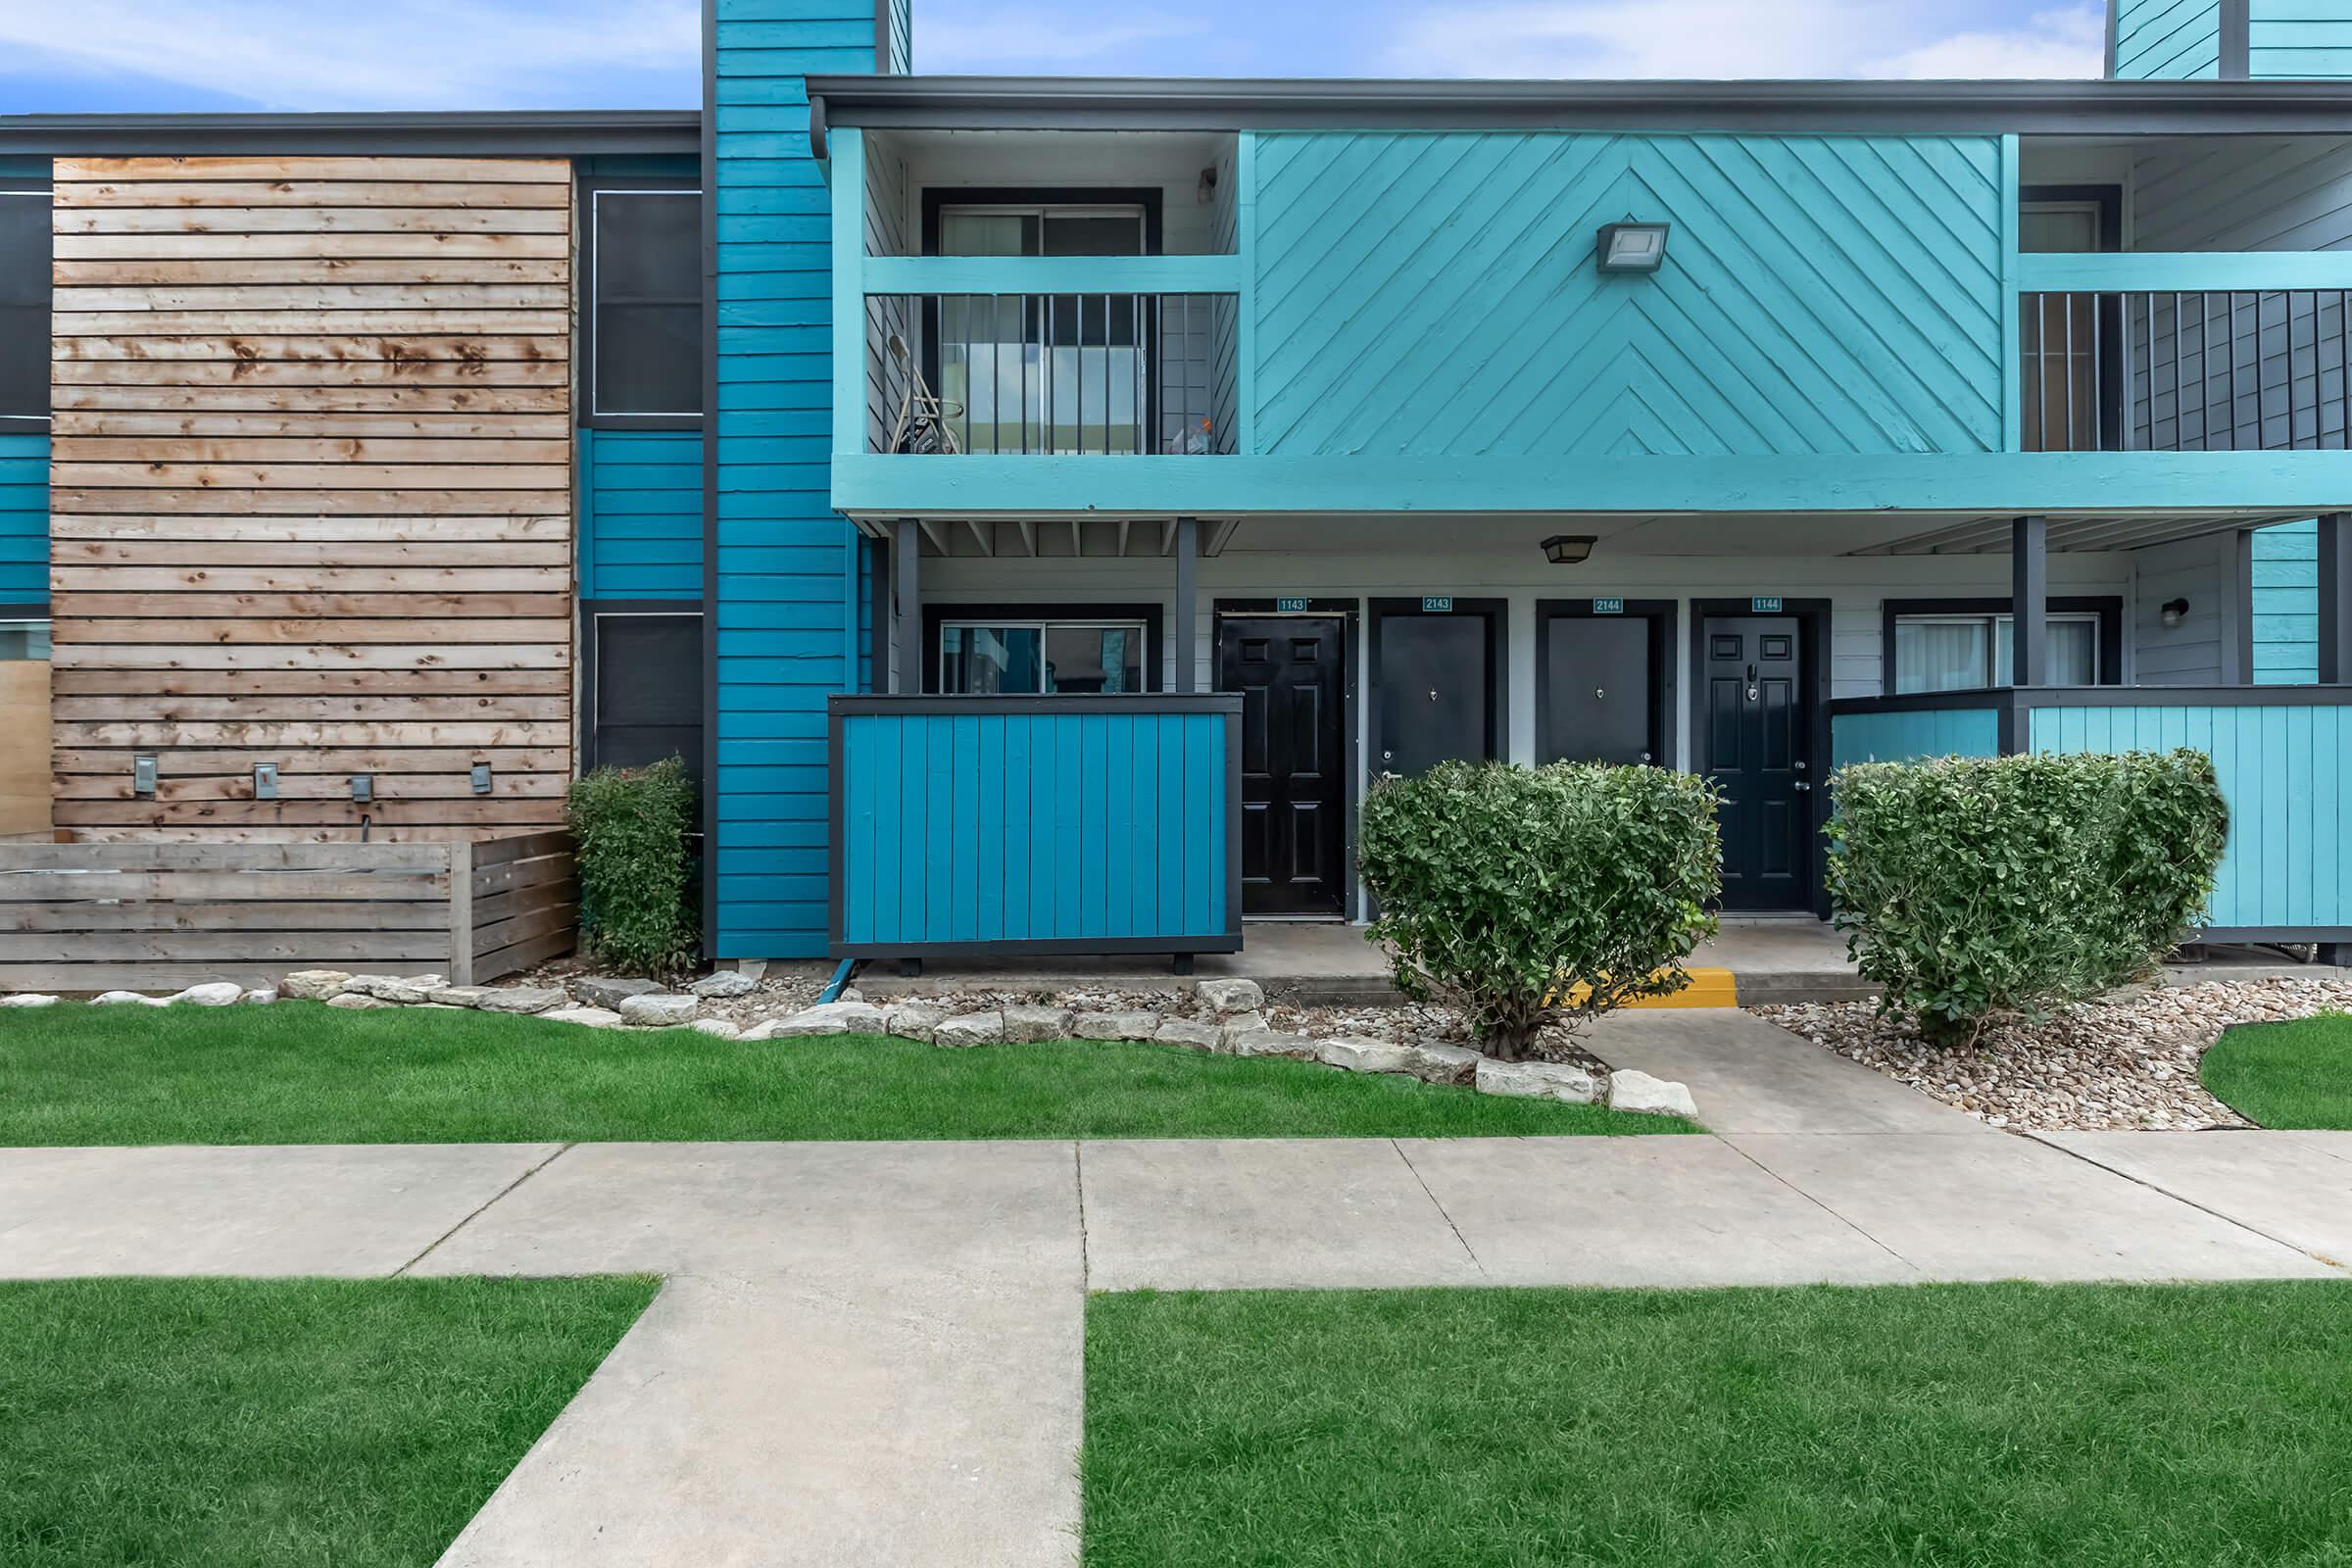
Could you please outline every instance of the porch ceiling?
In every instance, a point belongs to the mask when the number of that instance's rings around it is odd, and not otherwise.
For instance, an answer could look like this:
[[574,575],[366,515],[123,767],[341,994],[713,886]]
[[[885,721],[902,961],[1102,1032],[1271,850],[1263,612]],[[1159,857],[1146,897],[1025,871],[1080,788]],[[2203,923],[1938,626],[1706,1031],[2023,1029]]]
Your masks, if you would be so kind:
[[[2136,514],[2115,515],[2051,514],[2048,519],[2048,549],[2056,553],[2127,550],[2298,519],[2299,514],[2187,513],[2162,515]],[[2006,515],[1957,518],[1907,537],[1848,552],[1860,555],[2007,554],[2010,549],[2012,518]]]
[[[1091,519],[1063,517],[1014,520],[958,518],[918,518],[922,555],[927,559],[1146,559],[1174,557],[1176,526],[1174,519]],[[1232,520],[1204,523],[1200,534],[1200,555],[1211,557],[1221,554],[1240,524]],[[873,538],[889,538],[890,527],[869,519],[859,519],[859,528]]]

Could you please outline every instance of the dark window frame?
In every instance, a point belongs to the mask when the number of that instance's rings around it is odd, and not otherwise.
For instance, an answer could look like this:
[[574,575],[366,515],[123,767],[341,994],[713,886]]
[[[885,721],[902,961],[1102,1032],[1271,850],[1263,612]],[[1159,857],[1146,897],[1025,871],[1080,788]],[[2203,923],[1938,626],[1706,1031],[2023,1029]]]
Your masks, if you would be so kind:
[[[2120,252],[2123,247],[2123,188],[2116,182],[2022,185],[2017,207],[2021,221],[2025,209],[2035,204],[2094,204],[2098,211],[2100,254]],[[2109,352],[2099,357],[2097,406],[2100,446],[2106,450],[2121,450],[2124,434],[2123,358],[2120,352]],[[2124,326],[2121,298],[2113,294],[2096,294],[2094,298],[2094,329],[2099,343],[2122,345]]]
[[[600,235],[597,201],[603,195],[646,195],[687,197],[703,205],[705,187],[698,177],[682,175],[631,175],[612,173],[583,173],[577,183],[581,221],[579,305],[577,324],[578,383],[577,427],[585,429],[643,430],[701,430],[710,411],[695,413],[603,413],[596,408],[600,345],[597,328]],[[693,293],[677,302],[708,311],[699,276]],[[708,401],[711,382],[710,366],[697,372],[696,384]],[[697,337],[708,354],[709,322],[699,327]],[[698,247],[695,258],[698,273],[702,264],[702,247]]]
[[[44,433],[53,421],[53,376],[42,378],[42,410],[38,413],[18,413],[0,409],[0,435]],[[53,210],[54,200],[53,181],[34,176],[0,176],[0,200],[37,197]],[[53,236],[51,249],[40,270],[40,275],[50,288],[50,311],[54,312],[54,289],[53,274],[55,248]],[[36,340],[45,345],[50,337],[45,329]]]
[[[1885,600],[1882,606],[1882,694],[1895,696],[1897,624],[1906,616],[2002,615],[2015,612],[2012,599],[1994,596]],[[2095,613],[2098,617],[2098,686],[2122,685],[2123,601],[2121,595],[2050,597],[2046,602],[2046,612],[2071,614]],[[1996,690],[2001,688],[1989,686],[1968,690]]]
[[[709,624],[702,604],[689,600],[591,600],[580,601],[580,651],[579,744],[581,772],[603,765],[599,755],[600,725],[598,679],[603,639],[600,619],[605,616],[639,618],[657,616],[695,619],[698,623],[695,640],[699,648]],[[700,777],[706,765],[699,746],[694,756],[683,756],[689,769]],[[713,715],[706,706],[696,725],[708,739]],[[702,671],[698,671],[694,685],[699,694],[707,689]]]
[[[943,695],[941,635],[947,622],[985,622],[995,617],[1009,620],[1140,621],[1145,627],[1144,693],[1151,694],[1165,691],[1163,676],[1165,607],[1158,602],[1071,604],[1057,601],[999,602],[972,604],[925,601],[922,606],[921,678],[918,690],[923,695]],[[1033,693],[1026,695],[1048,700],[1076,694]]]

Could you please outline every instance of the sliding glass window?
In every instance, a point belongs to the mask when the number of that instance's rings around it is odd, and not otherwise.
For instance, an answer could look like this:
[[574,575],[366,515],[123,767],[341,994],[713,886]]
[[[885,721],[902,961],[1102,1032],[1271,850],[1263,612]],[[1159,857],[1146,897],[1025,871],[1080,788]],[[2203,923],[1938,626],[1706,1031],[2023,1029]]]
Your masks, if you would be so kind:
[[1144,692],[1147,629],[1143,621],[1008,621],[993,618],[986,622],[943,622],[939,634],[939,690],[951,694],[1121,694]]

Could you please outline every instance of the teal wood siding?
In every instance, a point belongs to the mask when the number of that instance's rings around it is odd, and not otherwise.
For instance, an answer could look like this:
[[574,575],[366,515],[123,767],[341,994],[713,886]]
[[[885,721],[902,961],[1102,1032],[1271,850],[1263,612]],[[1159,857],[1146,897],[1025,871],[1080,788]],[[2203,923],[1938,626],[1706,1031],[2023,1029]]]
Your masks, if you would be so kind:
[[2109,75],[2119,79],[2185,79],[2218,77],[2220,65],[2220,0],[2110,0],[2115,5],[2113,57]]
[[2252,538],[2251,631],[2254,681],[2259,684],[2303,684],[2317,682],[2317,522],[2307,520],[2258,529]]
[[2031,713],[2030,742],[2034,751],[2069,753],[2192,748],[2211,755],[2230,814],[2228,843],[2211,906],[2211,925],[2217,928],[2352,927],[2352,832],[2341,820],[2341,804],[2352,789],[2352,707],[2251,706],[2149,708],[2037,708]]
[[43,434],[0,434],[0,605],[44,604],[48,601],[49,532],[48,490],[50,438]]
[[1839,713],[1832,720],[1832,754],[1834,767],[1872,761],[1907,761],[1950,756],[1992,757],[1999,754],[1998,713],[1990,707],[1980,709],[1953,709],[1899,712]]
[[1160,941],[1230,946],[1230,809],[1237,779],[1230,744],[1236,713],[1099,711],[1084,698],[1067,700],[1068,712],[849,713],[837,716],[841,727],[842,941],[846,947],[906,947],[1011,942],[1136,944]]
[[827,861],[825,698],[846,688],[858,671],[857,537],[828,502],[832,401],[830,207],[823,172],[810,158],[806,74],[874,70],[875,14],[869,0],[716,0],[714,167],[708,175],[715,206],[720,303],[716,330],[715,753],[710,947],[716,957],[818,956],[825,949]]
[[[1260,454],[1314,456],[1754,456],[1990,452],[2003,447],[2003,173],[1997,137],[1628,136],[1563,133],[1349,133],[1258,134],[1254,139],[1254,450]],[[1665,269],[1654,276],[1601,275],[1592,256],[1599,225],[1630,215],[1674,224]]]
[[579,432],[580,545],[579,594],[583,599],[701,601],[703,594],[703,441],[700,432],[590,429]]
[[2352,79],[2352,9],[2341,0],[2250,0],[2248,23],[2248,66],[2251,78]]

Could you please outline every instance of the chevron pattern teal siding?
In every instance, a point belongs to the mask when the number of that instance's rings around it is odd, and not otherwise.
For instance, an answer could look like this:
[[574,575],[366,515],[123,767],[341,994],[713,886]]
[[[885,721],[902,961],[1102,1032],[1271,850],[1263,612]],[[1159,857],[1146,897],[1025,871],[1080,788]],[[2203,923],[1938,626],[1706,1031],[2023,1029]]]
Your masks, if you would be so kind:
[[702,437],[698,432],[588,429],[579,435],[579,591],[581,599],[700,601],[703,597]]
[[857,535],[829,504],[831,356],[830,203],[822,172],[809,155],[806,74],[874,71],[875,18],[871,0],[716,0],[715,167],[707,176],[714,193],[721,302],[717,329],[716,495],[715,820],[711,852],[712,918],[707,940],[715,957],[819,956],[826,945],[826,696],[847,689],[858,672]]
[[[1261,134],[1256,140],[1256,451],[1276,455],[1480,456],[1891,454],[1998,451],[2002,439],[2001,152],[1995,137],[1769,137],[1466,132]],[[1599,225],[1628,217],[1673,223],[1667,263],[1657,275],[1601,275],[1592,255]]]
[[48,519],[49,437],[45,434],[0,434],[0,606],[47,603],[50,547]]
[[2113,51],[2109,74],[2116,79],[2210,79],[2218,76],[2220,61],[2220,0],[2110,0],[2115,7]]

